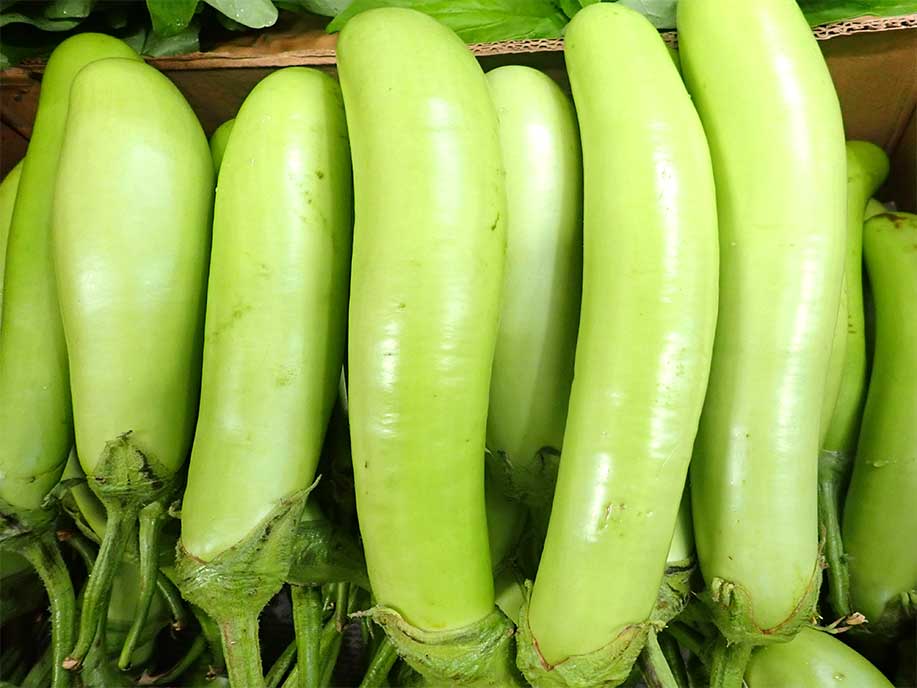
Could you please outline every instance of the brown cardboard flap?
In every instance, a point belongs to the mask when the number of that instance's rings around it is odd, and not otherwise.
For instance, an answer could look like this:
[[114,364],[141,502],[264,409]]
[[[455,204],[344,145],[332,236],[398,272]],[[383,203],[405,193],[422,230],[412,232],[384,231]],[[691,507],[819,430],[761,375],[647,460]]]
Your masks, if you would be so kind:
[[[917,14],[889,18],[865,18],[818,27],[813,32],[819,38],[839,94],[848,138],[867,139],[885,148],[893,157],[896,181],[887,188],[888,198],[896,200],[903,209],[916,209],[917,146],[914,123],[917,106]],[[319,21],[287,16],[274,30],[239,37],[207,52],[148,60],[164,72],[177,84],[197,113],[208,135],[224,120],[234,116],[250,89],[274,68],[303,64],[334,73],[336,36],[325,33]],[[4,175],[21,156],[20,138],[29,138],[35,113],[43,63],[31,63],[0,73],[0,114],[4,127],[4,143],[0,165]],[[524,40],[470,45],[486,70],[506,63],[525,64],[539,68],[566,86],[562,40]],[[663,39],[674,44],[675,32],[663,32]]]

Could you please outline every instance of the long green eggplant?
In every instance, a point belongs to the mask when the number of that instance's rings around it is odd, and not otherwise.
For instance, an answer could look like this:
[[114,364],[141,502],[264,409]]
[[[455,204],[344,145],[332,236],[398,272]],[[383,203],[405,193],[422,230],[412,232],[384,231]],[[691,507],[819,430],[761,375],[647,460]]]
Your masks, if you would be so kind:
[[717,185],[721,257],[719,318],[710,382],[691,467],[692,504],[699,563],[707,585],[705,596],[723,638],[718,644],[712,679],[713,687],[739,686],[752,645],[788,639],[812,617],[821,579],[817,505],[817,460],[821,431],[819,421],[828,375],[829,357],[842,289],[846,190],[844,135],[839,104],[823,57],[795,0],[732,0],[684,0],[678,4],[679,44],[683,73],[709,139]]
[[213,133],[210,138],[209,142],[214,168],[214,174],[217,178],[221,166],[226,147],[234,124],[235,119],[229,119],[221,124]]
[[[137,536],[137,515],[161,521],[173,494],[177,474],[188,455],[197,405],[203,305],[209,247],[213,173],[207,141],[196,117],[174,84],[152,67],[131,60],[111,59],[89,64],[74,81],[54,200],[54,257],[64,330],[67,342],[78,455],[91,487],[107,509],[106,528],[99,555],[84,594],[79,636],[66,665],[77,669],[90,648],[113,576],[128,543]],[[158,527],[140,529],[140,556],[157,552]],[[157,562],[148,558],[140,567],[155,576]]]
[[849,492],[845,502],[842,533],[848,556],[851,608],[865,615],[874,634],[894,633],[904,619],[917,613],[917,512],[914,508],[914,497],[917,493],[917,302],[917,216],[902,212],[876,215],[864,227],[864,253],[876,314],[875,352]]
[[346,126],[339,87],[332,78],[313,69],[291,68],[275,72],[260,82],[246,99],[235,120],[219,173],[205,332],[201,404],[182,509],[182,529],[177,567],[178,583],[185,597],[201,608],[220,625],[230,681],[235,685],[253,688],[263,684],[258,637],[258,614],[283,583],[296,554],[295,531],[313,477],[337,391],[343,357],[351,241],[351,177]]
[[754,651],[744,676],[746,688],[875,688],[893,688],[892,684],[880,671],[854,650],[828,633],[811,628],[803,628],[792,641],[770,645]]
[[0,506],[4,542],[29,557],[48,588],[53,618],[52,685],[56,688],[69,684],[70,678],[60,667],[73,640],[74,592],[51,531],[56,509],[43,507],[43,502],[60,477],[74,439],[67,357],[52,259],[52,200],[68,111],[71,85],[80,69],[96,60],[112,57],[140,60],[127,44],[105,35],[86,33],[64,40],[54,51],[45,69],[32,136],[23,164],[7,242],[3,291],[3,318],[0,333]]
[[662,39],[641,14],[619,5],[595,4],[579,12],[566,30],[565,55],[580,124],[584,162],[584,250],[583,299],[574,377],[558,479],[545,546],[528,607],[521,616],[518,664],[533,685],[614,686],[625,680],[644,642],[665,569],[709,371],[716,322],[717,274],[716,202],[710,157],[701,124]]
[[21,160],[7,175],[0,184],[0,327],[2,325],[3,285],[6,259],[6,251],[14,207],[18,190],[20,177],[23,164]]
[[349,349],[349,398],[357,506],[371,584],[379,606],[375,613],[406,660],[433,682],[501,681],[511,671],[509,622],[495,610],[485,511],[484,448],[492,360],[496,342],[505,249],[506,203],[497,118],[485,77],[473,56],[457,36],[427,15],[407,9],[389,8],[364,11],[345,25],[338,42],[338,62],[354,158],[355,225]]
[[498,479],[497,486],[511,496],[543,512],[549,508],[560,454],[572,378],[582,279],[582,164],[576,116],[571,102],[552,79],[540,71],[524,66],[503,66],[486,74],[499,120],[501,146],[506,174],[507,216],[507,248],[499,327],[492,371],[486,443],[492,457],[490,474]]
[[823,432],[821,450],[819,454],[819,478],[818,499],[820,529],[825,533],[824,554],[826,562],[829,600],[836,615],[845,616],[849,614],[849,585],[840,528],[840,503],[850,475],[866,390],[867,366],[862,274],[863,266],[862,250],[864,215],[867,203],[886,179],[889,169],[889,159],[882,149],[866,141],[848,141],[847,146],[847,222],[844,285],[831,354],[825,402],[831,402],[829,420],[826,424],[823,405]]

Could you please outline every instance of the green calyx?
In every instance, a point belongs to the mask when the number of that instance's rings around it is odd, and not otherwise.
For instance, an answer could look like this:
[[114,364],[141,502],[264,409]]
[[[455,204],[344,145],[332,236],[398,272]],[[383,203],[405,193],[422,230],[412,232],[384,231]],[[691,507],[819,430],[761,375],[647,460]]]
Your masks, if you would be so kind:
[[56,504],[47,503],[37,509],[27,509],[16,507],[0,498],[0,548],[17,549],[17,543],[22,541],[22,538],[38,535],[49,529],[53,528],[57,514]]
[[714,579],[707,589],[700,595],[710,612],[714,622],[728,644],[756,646],[777,642],[784,642],[794,637],[802,627],[812,622],[816,615],[816,605],[821,585],[823,564],[820,556],[805,591],[790,615],[779,624],[770,628],[762,628],[754,621],[753,604],[749,594],[741,585],[718,578]]
[[515,501],[521,502],[535,508],[549,508],[552,500],[559,466],[560,454],[552,448],[544,447],[536,453],[535,457],[528,463],[517,465],[508,454],[502,451],[486,452],[488,470],[502,492]]
[[692,587],[692,583],[697,571],[696,562],[692,557],[683,561],[668,563],[665,572],[654,609],[650,617],[650,621],[657,629],[661,629],[682,612],[690,598]]
[[522,685],[513,662],[514,629],[512,622],[497,609],[476,623],[454,630],[435,632],[425,631],[411,625],[398,613],[390,608],[376,607],[362,613],[383,627],[399,655],[431,685],[444,685],[489,687]]
[[337,582],[348,582],[368,590],[369,586],[364,559],[357,544],[345,533],[333,525],[331,520],[323,519],[302,521],[298,524],[296,539],[299,549],[297,558],[293,561],[286,582],[297,585],[321,585]]
[[282,586],[287,578],[291,563],[296,559],[298,524],[310,487],[282,500],[245,538],[210,561],[203,561],[188,553],[179,541],[176,554],[175,581],[186,600],[199,607],[216,620],[233,616],[241,606],[259,612]]
[[114,508],[127,512],[138,513],[146,505],[166,499],[175,489],[175,476],[153,457],[144,453],[133,441],[131,432],[127,432],[107,443],[93,473],[88,478],[88,485],[110,512]]
[[272,510],[245,538],[210,561],[202,561],[191,554],[178,542],[175,569],[175,582],[186,600],[204,611],[220,628],[223,652],[231,684],[256,688],[264,685],[258,634],[258,617],[262,609],[285,583],[291,563],[297,558],[298,545],[295,534],[311,487],[295,493],[277,504]]
[[588,654],[572,656],[555,665],[548,664],[542,656],[531,630],[528,619],[531,582],[526,582],[526,600],[521,609],[518,631],[516,664],[528,682],[537,688],[613,688],[625,682],[631,674],[633,666],[644,646],[652,622],[630,625],[625,627],[606,645]]

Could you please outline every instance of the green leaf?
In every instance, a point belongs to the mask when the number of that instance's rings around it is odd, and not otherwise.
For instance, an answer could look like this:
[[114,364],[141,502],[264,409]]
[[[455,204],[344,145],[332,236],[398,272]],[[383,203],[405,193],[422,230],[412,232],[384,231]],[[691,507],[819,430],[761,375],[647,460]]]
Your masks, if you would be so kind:
[[153,31],[161,37],[165,38],[178,34],[186,29],[194,15],[199,0],[145,0],[151,18]]
[[14,12],[7,12],[0,15],[0,27],[15,24],[25,24],[33,26],[44,31],[52,32],[67,31],[76,27],[82,21],[78,19],[53,20],[40,16],[31,17],[22,13]]
[[53,19],[78,19],[86,18],[91,12],[96,0],[52,0],[45,8],[43,13],[46,18]]
[[158,57],[195,52],[199,51],[199,27],[196,22],[192,22],[182,31],[169,36],[161,36],[154,32],[148,34],[142,49],[142,54],[153,57]]
[[566,16],[570,19],[583,7],[579,0],[559,0],[559,6]]
[[543,38],[559,38],[568,19],[552,0],[355,0],[346,10],[336,17],[326,29],[330,32],[339,31],[350,18],[365,10],[381,7],[409,7],[430,15],[452,29],[467,43],[474,43],[518,39]]
[[653,25],[659,29],[673,29],[676,25],[676,0],[619,0],[619,3],[635,10],[646,16]]
[[227,17],[240,24],[250,28],[263,28],[273,25],[278,17],[277,9],[270,0],[205,0],[205,2]]
[[353,0],[274,0],[274,4],[278,6],[278,8],[296,12],[307,12],[321,16],[334,17],[346,10]]
[[917,2],[900,0],[799,0],[799,4],[811,26],[851,19],[864,16],[878,16],[883,17],[904,15],[917,12]]

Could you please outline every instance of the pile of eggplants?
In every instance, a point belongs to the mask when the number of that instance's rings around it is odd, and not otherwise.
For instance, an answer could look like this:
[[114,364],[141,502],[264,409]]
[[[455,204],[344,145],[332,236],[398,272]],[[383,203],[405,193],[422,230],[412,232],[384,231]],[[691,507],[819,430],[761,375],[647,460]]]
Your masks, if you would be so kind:
[[87,32],[63,41],[48,62],[28,154],[0,184],[0,686],[69,686],[478,686],[711,688],[914,685],[917,550],[917,217],[880,203],[890,163],[882,148],[845,139],[839,101],[821,53],[795,1],[680,0],[678,51],[671,51],[644,16],[619,4],[592,4],[576,14],[564,37],[570,92],[531,66],[502,66],[487,73],[455,33],[425,14],[403,8],[370,9],[347,22],[338,42],[337,78],[303,66],[276,70],[261,80],[209,141],[180,89],[118,39]]

